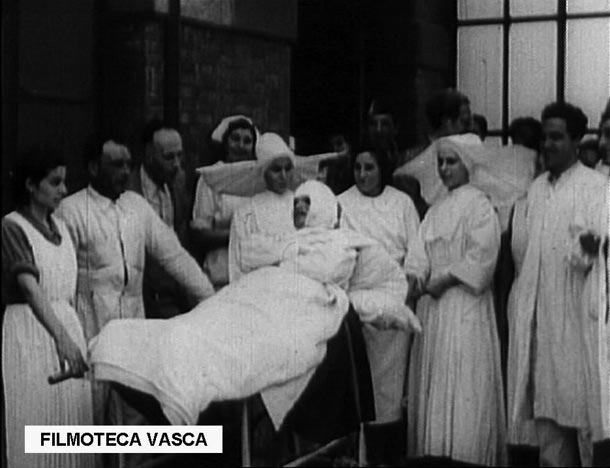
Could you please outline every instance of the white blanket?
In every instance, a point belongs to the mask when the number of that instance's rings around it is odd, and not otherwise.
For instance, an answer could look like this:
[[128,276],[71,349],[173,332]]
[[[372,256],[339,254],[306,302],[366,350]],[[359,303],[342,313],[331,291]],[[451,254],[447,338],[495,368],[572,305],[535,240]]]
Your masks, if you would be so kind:
[[292,256],[277,266],[265,267],[248,274],[200,304],[189,313],[167,320],[128,319],[111,321],[89,345],[89,358],[96,379],[114,381],[155,396],[171,424],[195,424],[200,413],[213,401],[244,398],[260,392],[276,429],[280,427],[285,417],[307,385],[316,368],[325,356],[327,341],[336,334],[349,306],[348,297],[344,289],[356,266],[356,251],[368,252],[365,262],[359,261],[351,291],[362,290],[381,297],[381,301],[364,298],[356,308],[365,321],[370,321],[390,308],[407,320],[408,309],[404,308],[404,296],[392,297],[385,283],[405,281],[399,268],[389,270],[387,253],[371,247],[371,242],[357,235],[344,236],[338,230],[327,234],[305,233],[297,242]]

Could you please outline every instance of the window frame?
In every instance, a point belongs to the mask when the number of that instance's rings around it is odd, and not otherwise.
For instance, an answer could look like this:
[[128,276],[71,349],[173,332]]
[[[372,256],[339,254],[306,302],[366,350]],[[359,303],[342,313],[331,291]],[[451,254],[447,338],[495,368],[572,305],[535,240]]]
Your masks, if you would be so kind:
[[[494,137],[501,137],[503,146],[508,143],[510,88],[510,32],[512,24],[539,22],[553,22],[557,24],[556,73],[556,101],[565,102],[566,64],[566,47],[567,26],[569,20],[587,19],[610,18],[610,11],[600,11],[568,13],[567,8],[568,0],[557,0],[557,12],[550,14],[540,14],[528,16],[511,16],[510,9],[510,0],[503,0],[502,11],[502,16],[467,19],[457,19],[456,28],[456,42],[458,49],[457,33],[461,27],[470,26],[479,26],[502,25],[502,68],[501,129],[489,129],[488,135]],[[592,126],[590,121],[586,134],[597,133],[597,128]]]

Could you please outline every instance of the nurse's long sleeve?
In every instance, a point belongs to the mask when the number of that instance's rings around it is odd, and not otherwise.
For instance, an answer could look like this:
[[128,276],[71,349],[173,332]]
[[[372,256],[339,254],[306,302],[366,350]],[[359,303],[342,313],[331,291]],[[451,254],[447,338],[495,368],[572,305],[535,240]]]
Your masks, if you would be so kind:
[[500,227],[498,218],[490,202],[483,197],[479,197],[469,209],[470,215],[464,232],[466,245],[464,255],[461,260],[449,266],[449,272],[470,288],[477,294],[481,294],[491,283],[500,246]]

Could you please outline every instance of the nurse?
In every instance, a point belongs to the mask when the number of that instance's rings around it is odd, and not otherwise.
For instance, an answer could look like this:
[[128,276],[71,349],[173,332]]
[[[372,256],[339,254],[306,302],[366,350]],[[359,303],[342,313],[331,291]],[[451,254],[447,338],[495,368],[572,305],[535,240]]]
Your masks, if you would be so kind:
[[[412,201],[407,195],[388,185],[391,180],[392,169],[387,154],[380,150],[367,150],[357,154],[353,162],[355,185],[338,197],[343,210],[341,226],[350,228],[379,242],[404,271],[406,256],[418,241],[419,215]],[[376,421],[367,428],[367,442],[369,462],[385,462],[393,465],[399,462],[404,439],[401,404],[406,374],[409,343],[409,334],[394,330],[379,330],[365,324],[363,331],[368,352],[373,382],[375,399]],[[382,454],[387,460],[374,460]]]
[[422,323],[424,333],[413,340],[408,382],[408,454],[413,457],[434,456],[478,465],[505,466],[505,421],[499,347],[491,285],[500,243],[500,225],[493,207],[486,194],[476,187],[475,159],[471,153],[477,148],[467,145],[465,136],[450,136],[438,141],[437,158],[440,178],[448,191],[447,195],[431,207],[421,225],[420,233],[423,249],[410,252],[406,264],[416,279],[421,296],[417,305],[417,314]]

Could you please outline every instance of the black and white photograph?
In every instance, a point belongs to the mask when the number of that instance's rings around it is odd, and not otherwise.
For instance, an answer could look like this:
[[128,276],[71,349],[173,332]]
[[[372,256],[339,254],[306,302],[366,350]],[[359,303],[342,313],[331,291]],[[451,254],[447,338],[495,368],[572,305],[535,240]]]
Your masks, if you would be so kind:
[[1,456],[3,468],[388,467],[484,466],[495,467],[610,467],[610,0],[3,0],[2,5],[2,221]]

